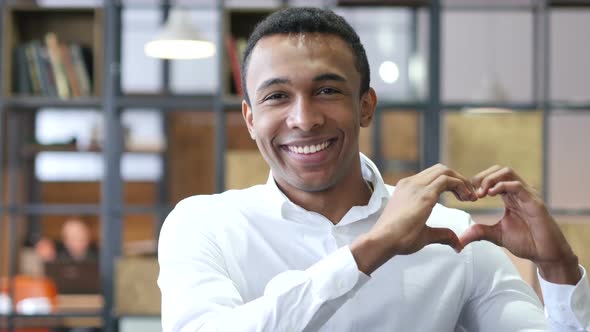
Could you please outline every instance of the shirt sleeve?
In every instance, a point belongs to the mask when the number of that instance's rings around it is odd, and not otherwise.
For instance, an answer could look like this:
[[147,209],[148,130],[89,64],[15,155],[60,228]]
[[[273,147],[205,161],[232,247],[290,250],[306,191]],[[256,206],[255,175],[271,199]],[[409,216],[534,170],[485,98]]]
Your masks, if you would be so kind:
[[538,276],[545,304],[545,314],[552,331],[590,331],[590,288],[587,275],[585,269],[580,266],[582,277],[576,285],[564,285],[551,283],[543,279],[537,271]]
[[[487,241],[479,241],[469,245],[465,250],[471,250],[467,266],[472,270],[467,274],[471,276],[466,283],[466,301],[458,323],[459,330],[488,332],[503,331],[547,331],[548,327],[544,315],[542,305],[536,294],[531,288],[520,276],[518,272],[506,254],[498,247]],[[565,330],[553,330],[562,332]]]
[[[341,305],[346,302],[333,300],[350,298],[366,280],[358,270],[356,263],[348,247],[341,248],[307,269],[288,271],[278,274],[268,282],[261,297],[245,303],[225,267],[223,253],[213,235],[205,231],[196,231],[183,226],[188,221],[173,210],[165,222],[160,235],[158,256],[160,267],[158,282],[162,296],[162,323],[164,332],[227,331],[303,331],[312,320],[320,324],[330,318],[323,313],[320,318],[316,315],[325,304],[329,303],[329,307],[333,307],[335,302]],[[191,250],[187,252],[187,243],[192,243]],[[325,310],[320,311],[334,313],[337,309]]]

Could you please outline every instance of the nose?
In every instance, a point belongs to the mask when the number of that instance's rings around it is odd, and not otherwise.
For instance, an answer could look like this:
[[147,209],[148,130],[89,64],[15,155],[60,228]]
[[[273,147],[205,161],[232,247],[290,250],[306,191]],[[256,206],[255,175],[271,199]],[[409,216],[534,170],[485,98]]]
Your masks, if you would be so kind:
[[325,120],[323,113],[319,109],[315,108],[307,98],[301,97],[293,104],[291,109],[287,118],[287,124],[289,128],[294,129],[299,129],[303,131],[310,131],[316,127],[320,127],[324,124]]

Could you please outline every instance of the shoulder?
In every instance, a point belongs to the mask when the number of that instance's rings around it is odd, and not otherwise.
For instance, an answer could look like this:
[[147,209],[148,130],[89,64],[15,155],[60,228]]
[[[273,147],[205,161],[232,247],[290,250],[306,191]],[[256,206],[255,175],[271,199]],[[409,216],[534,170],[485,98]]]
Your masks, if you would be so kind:
[[264,194],[264,186],[259,185],[248,188],[237,190],[229,190],[219,194],[205,195],[197,195],[186,198],[180,201],[169,214],[166,219],[162,228],[162,232],[167,232],[171,231],[185,233],[206,232],[213,231],[221,227],[230,222],[235,222],[243,214],[242,211],[246,210],[261,202]]

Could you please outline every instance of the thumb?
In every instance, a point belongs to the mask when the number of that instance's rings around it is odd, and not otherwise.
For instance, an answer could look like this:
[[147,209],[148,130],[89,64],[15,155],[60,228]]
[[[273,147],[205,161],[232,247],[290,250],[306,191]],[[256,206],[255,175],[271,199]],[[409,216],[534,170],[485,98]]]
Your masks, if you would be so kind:
[[502,234],[498,223],[494,225],[475,224],[468,228],[460,237],[460,241],[463,246],[467,246],[469,243],[482,240],[486,240],[495,244],[502,247]]
[[463,248],[463,246],[456,234],[451,230],[447,228],[435,228],[426,226],[426,235],[428,243],[426,244],[431,244],[436,243],[451,246],[456,252],[460,252]]

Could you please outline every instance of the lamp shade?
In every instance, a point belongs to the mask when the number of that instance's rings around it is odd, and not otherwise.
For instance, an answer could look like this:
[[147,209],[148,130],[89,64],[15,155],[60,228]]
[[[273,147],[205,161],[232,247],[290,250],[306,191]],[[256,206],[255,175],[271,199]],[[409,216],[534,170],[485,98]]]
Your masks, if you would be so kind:
[[152,40],[145,45],[144,50],[145,54],[151,57],[167,59],[194,59],[212,57],[215,53],[215,45],[211,42],[204,40],[197,31],[191,24],[188,12],[176,8],[171,10],[167,21],[160,31],[158,32]]

